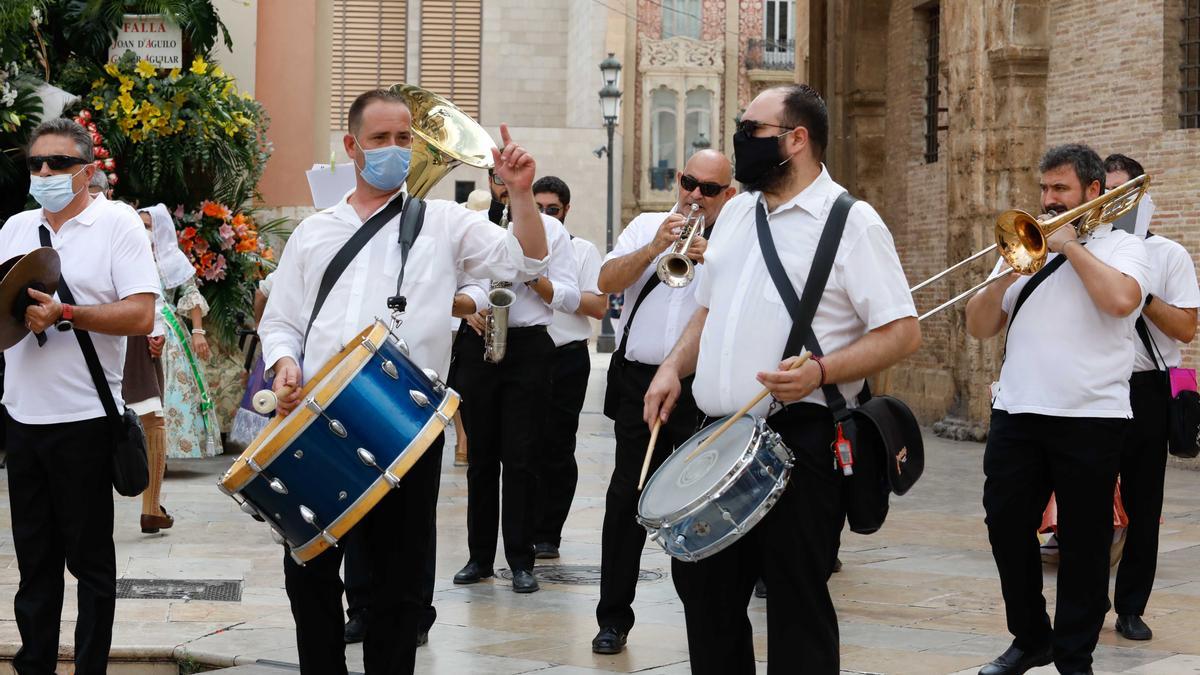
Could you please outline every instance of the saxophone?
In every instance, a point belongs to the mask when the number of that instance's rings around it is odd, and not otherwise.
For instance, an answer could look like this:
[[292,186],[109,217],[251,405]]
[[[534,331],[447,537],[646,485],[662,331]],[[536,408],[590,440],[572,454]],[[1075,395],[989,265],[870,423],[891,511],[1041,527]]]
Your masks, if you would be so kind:
[[[511,282],[501,281],[492,281],[488,295],[491,310],[485,318],[484,345],[484,360],[490,363],[500,363],[506,354],[507,342],[508,313],[516,298]],[[500,218],[499,226],[507,230],[508,224],[508,209],[507,204]]]

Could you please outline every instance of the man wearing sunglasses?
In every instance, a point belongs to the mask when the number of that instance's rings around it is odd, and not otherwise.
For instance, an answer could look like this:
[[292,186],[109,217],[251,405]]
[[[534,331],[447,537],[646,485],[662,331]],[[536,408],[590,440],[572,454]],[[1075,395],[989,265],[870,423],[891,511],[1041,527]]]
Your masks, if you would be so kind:
[[[656,273],[658,259],[675,244],[693,203],[704,217],[706,230],[695,237],[687,253],[697,264],[703,262],[707,238],[727,202],[734,194],[730,161],[721,153],[712,149],[699,151],[689,159],[677,180],[677,203],[669,213],[644,213],[628,223],[600,271],[599,288],[603,293],[625,293],[627,303],[616,328],[620,341],[611,361],[604,413],[613,420],[616,440],[615,464],[607,493],[602,535],[601,592],[596,612],[599,631],[592,643],[594,653],[614,654],[622,651],[635,619],[632,606],[646,532],[635,520],[639,495],[637,486],[651,431],[643,421],[643,397],[658,365],[668,354],[698,306],[694,297],[696,282],[676,289],[662,284]],[[660,429],[650,468],[656,469],[676,447],[693,435],[698,420],[695,406],[685,386],[681,404]],[[704,274],[700,265],[697,276]]]
[[77,307],[30,288],[24,318],[29,331],[46,335],[44,347],[30,335],[5,351],[7,369],[3,403],[7,410],[6,439],[13,542],[21,579],[13,604],[22,645],[12,661],[17,672],[54,672],[58,656],[64,565],[78,581],[78,618],[75,630],[75,672],[88,675],[106,673],[115,607],[116,564],[113,537],[112,428],[72,327],[88,332],[118,411],[123,408],[122,381],[127,336],[150,334],[160,279],[141,220],[130,207],[87,192],[95,168],[91,135],[74,121],[60,118],[44,122],[34,130],[27,154],[31,180],[30,193],[42,207],[13,215],[0,231],[0,260],[26,254],[48,242],[59,254],[62,276]]
[[831,385],[846,401],[854,402],[868,377],[901,360],[919,347],[920,333],[914,305],[890,234],[876,211],[863,200],[851,205],[829,277],[808,328],[825,354],[789,371],[793,354],[783,354],[794,324],[764,258],[759,231],[768,230],[782,268],[797,297],[802,294],[828,216],[845,189],[832,180],[822,161],[830,133],[825,101],[807,84],[773,87],[758,95],[746,109],[733,138],[737,179],[748,190],[727,203],[694,292],[700,306],[646,392],[644,425],[674,417],[687,389],[680,381],[694,373],[694,402],[710,420],[732,414],[765,387],[774,395],[751,410],[779,434],[796,459],[786,488],[760,522],[727,548],[697,562],[672,561],[672,578],[684,605],[692,672],[699,675],[755,672],[755,655],[747,605],[757,577],[767,582],[768,667],[770,672],[836,675],[839,671],[838,621],[828,588],[845,516],[845,480],[832,451],[836,428],[822,386]]
[[[591,319],[602,319],[607,307],[607,297],[599,292],[597,283],[602,258],[596,246],[585,238],[570,235],[581,300],[575,312],[556,311],[548,331],[555,347],[551,367],[551,381],[546,424],[543,431],[541,456],[534,465],[537,481],[534,503],[534,539],[535,557],[541,559],[558,559],[562,529],[570,509],[578,478],[578,470],[575,458],[576,440],[579,418],[584,402],[591,365],[587,342],[593,333]],[[544,176],[534,183],[533,192],[540,211],[564,223],[570,207],[571,193],[566,183],[556,176]]]

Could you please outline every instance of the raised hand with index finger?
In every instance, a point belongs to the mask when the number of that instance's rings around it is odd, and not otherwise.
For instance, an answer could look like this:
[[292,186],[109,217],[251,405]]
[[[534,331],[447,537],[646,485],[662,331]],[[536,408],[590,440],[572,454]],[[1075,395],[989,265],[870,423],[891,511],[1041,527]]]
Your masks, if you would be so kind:
[[531,190],[534,181],[536,177],[536,164],[532,156],[523,148],[512,140],[506,124],[500,124],[501,148],[492,150],[495,167],[494,171],[509,188],[510,192],[519,191],[523,192]]

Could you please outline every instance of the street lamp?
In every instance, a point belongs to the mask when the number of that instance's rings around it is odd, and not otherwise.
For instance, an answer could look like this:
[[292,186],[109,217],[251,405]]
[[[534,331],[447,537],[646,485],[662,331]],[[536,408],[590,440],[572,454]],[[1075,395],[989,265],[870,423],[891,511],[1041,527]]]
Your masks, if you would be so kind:
[[[608,190],[607,195],[606,252],[612,252],[614,235],[614,192],[613,169],[614,165],[613,150],[614,131],[618,118],[621,95],[618,85],[621,65],[612,52],[599,65],[604,85],[599,92],[599,97],[602,115],[607,131]],[[604,316],[597,342],[597,351],[601,353],[613,353],[616,348],[616,340],[612,322],[613,309],[610,295],[610,307]]]

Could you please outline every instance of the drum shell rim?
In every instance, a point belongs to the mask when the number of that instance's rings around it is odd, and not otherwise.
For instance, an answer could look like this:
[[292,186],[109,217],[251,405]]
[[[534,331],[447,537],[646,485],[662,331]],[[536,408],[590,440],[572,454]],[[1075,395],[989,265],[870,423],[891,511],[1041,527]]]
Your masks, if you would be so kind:
[[[296,562],[303,564],[319,555],[332,546],[323,536],[327,532],[339,543],[352,528],[392,490],[382,473],[371,485],[333,521],[302,545],[295,547],[287,545]],[[436,411],[427,421],[419,433],[385,470],[401,480],[429,449],[437,435],[445,431],[446,424],[441,419],[453,417],[461,401],[460,395],[451,388],[446,388],[446,394]],[[408,458],[410,451],[419,446],[423,446],[422,451],[409,462],[403,473],[397,475],[392,471]],[[339,536],[334,534],[334,529],[353,515]],[[365,503],[371,497],[369,505],[359,510],[360,505]],[[386,487],[380,489],[381,484]]]
[[[745,452],[765,436],[765,419],[746,414],[742,416],[751,419],[754,426],[751,437],[742,450],[741,457],[716,481],[722,485],[721,493],[747,470],[751,463],[748,458],[753,458]],[[645,527],[650,528],[652,523],[657,522],[656,529],[689,517],[715,498],[710,494],[701,495],[674,511],[659,517],[644,518],[642,514],[642,501],[648,492],[644,489],[640,498],[639,496],[637,519]],[[705,427],[691,437],[694,438],[707,429],[723,424],[730,416],[726,416]],[[646,486],[647,490],[653,485],[653,474]],[[681,452],[682,447],[675,452]]]
[[[302,402],[295,412],[301,412],[307,416],[285,441],[276,441],[288,425],[287,417],[281,420],[260,443],[253,442],[236,460],[219,482],[229,492],[239,492],[260,474],[249,466],[249,460],[253,460],[264,470],[287,450],[321,416],[306,409]],[[390,332],[381,321],[377,320],[370,326],[358,335],[359,343],[353,346],[340,363],[322,376],[332,379],[335,374],[342,378],[341,368],[345,367],[344,378],[330,396],[324,397],[326,404],[335,399],[349,386],[375,356],[361,344],[361,338],[369,336],[378,329],[382,329],[385,342]],[[350,360],[361,349],[365,354],[359,362],[350,365]],[[314,387],[309,397],[314,399],[319,394],[328,393],[321,388]],[[275,442],[280,443],[265,461],[260,461],[260,456],[268,454]],[[239,467],[246,470],[235,472]]]
[[689,555],[685,556],[676,555],[667,549],[661,536],[655,540],[670,557],[685,562],[696,562],[716,554],[726,549],[741,538],[757,525],[775,505],[790,481],[791,466],[785,466],[784,470],[778,478],[765,499],[755,508],[742,526],[743,532],[731,529],[719,539]]

